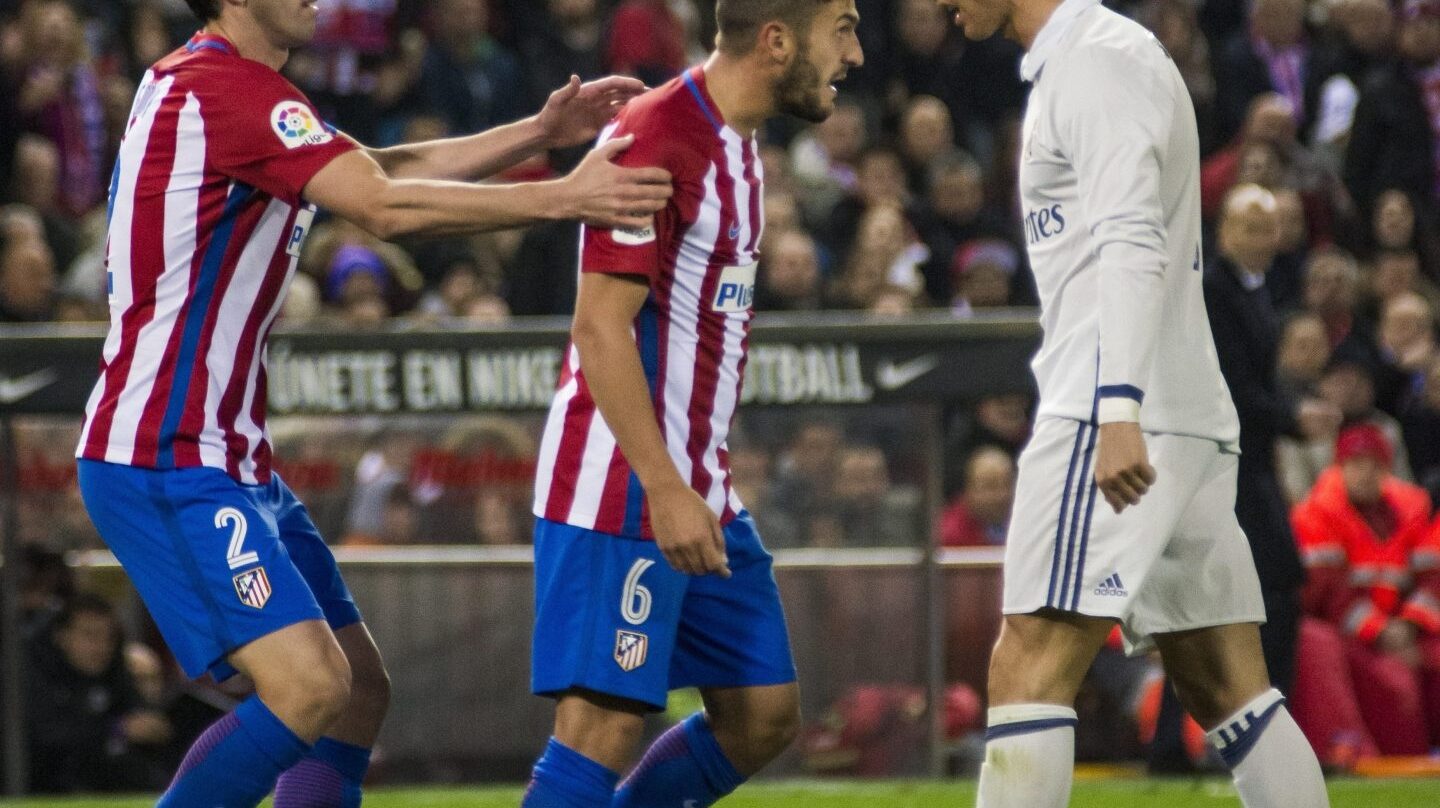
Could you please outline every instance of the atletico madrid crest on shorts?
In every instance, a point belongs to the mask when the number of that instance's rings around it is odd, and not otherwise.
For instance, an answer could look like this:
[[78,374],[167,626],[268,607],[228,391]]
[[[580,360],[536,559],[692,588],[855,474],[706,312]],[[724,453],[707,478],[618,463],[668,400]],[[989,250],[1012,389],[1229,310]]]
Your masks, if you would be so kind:
[[269,600],[272,591],[270,583],[263,567],[257,567],[234,576],[233,581],[239,599],[244,605],[257,609],[263,608]]
[[618,630],[614,656],[615,660],[624,671],[632,671],[643,665],[647,657],[648,645],[648,638],[645,634],[622,630]]

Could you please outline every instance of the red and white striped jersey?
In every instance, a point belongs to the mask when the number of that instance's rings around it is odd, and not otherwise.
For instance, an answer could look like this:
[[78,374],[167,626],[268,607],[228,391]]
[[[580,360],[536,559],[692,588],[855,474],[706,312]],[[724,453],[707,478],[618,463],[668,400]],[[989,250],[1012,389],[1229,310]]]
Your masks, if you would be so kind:
[[242,57],[224,38],[198,33],[188,44],[155,64],[146,74],[136,97],[111,180],[107,251],[111,328],[104,346],[100,378],[89,399],[78,457],[149,468],[215,467],[243,483],[264,483],[270,476],[270,447],[265,426],[265,342],[295,268],[315,209],[300,198],[304,186],[331,160],[356,146],[322,125],[305,96],[272,68]]
[[[704,71],[698,67],[630,102],[600,140],[634,134],[637,140],[616,162],[631,166],[661,166],[672,173],[675,194],[666,208],[656,215],[653,226],[639,231],[583,229],[580,271],[636,275],[648,278],[650,294],[633,327],[664,441],[677,468],[725,524],[743,508],[730,485],[726,440],[739,397],[747,350],[762,218],[762,169],[755,140],[728,128],[705,88]],[[615,535],[652,538],[643,490],[593,401],[575,346],[571,345],[541,443],[536,486],[535,514],[546,519]]]

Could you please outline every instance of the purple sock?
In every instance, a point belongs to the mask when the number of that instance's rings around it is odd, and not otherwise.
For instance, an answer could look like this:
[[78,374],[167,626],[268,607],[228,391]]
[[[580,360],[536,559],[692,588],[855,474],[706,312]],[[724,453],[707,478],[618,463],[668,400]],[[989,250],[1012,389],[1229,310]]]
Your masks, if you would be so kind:
[[361,805],[362,785],[370,761],[370,750],[329,738],[322,738],[314,746],[310,754],[280,776],[276,786],[274,808],[357,808]]
[[158,802],[157,808],[253,808],[271,791],[279,775],[304,756],[310,747],[287,727],[256,697],[252,696],[202,734],[187,754],[168,789]]
[[703,714],[696,714],[672,728],[655,741],[632,772],[618,788],[612,803],[612,808],[647,808],[651,806],[675,806],[684,805],[688,808],[706,808],[736,789],[745,779],[733,766],[720,747]]

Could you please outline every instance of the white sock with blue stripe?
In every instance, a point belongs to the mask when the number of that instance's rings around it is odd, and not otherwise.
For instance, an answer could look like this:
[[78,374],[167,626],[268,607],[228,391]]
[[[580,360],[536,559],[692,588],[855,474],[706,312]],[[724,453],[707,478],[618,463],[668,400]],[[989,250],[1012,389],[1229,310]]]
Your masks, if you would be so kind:
[[1323,777],[1315,753],[1285,706],[1285,699],[1277,689],[1271,689],[1255,699],[1206,735],[1231,771],[1237,789],[1246,808],[1327,808],[1329,804]]
[[986,758],[980,771],[977,808],[1063,808],[1069,803],[1074,763],[1074,735],[1078,716],[1072,708],[1050,704],[1015,704],[989,708],[986,736]]

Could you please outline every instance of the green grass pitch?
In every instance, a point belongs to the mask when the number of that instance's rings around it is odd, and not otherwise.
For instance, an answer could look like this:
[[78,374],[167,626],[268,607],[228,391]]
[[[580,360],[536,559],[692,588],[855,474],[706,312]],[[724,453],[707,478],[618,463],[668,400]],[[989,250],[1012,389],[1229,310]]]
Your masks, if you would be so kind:
[[[971,808],[974,798],[974,782],[871,782],[828,781],[822,782],[772,782],[747,786],[741,792],[719,803],[720,808]],[[1070,808],[1237,808],[1241,805],[1229,783],[1222,780],[1180,780],[1168,781],[1134,779],[1077,782]],[[1332,808],[1433,808],[1440,805],[1440,780],[1341,780],[1330,781]],[[376,789],[367,794],[365,808],[517,808],[521,791],[516,788]],[[93,798],[54,800],[0,800],[0,805],[21,808],[151,808],[153,800],[141,798]]]

